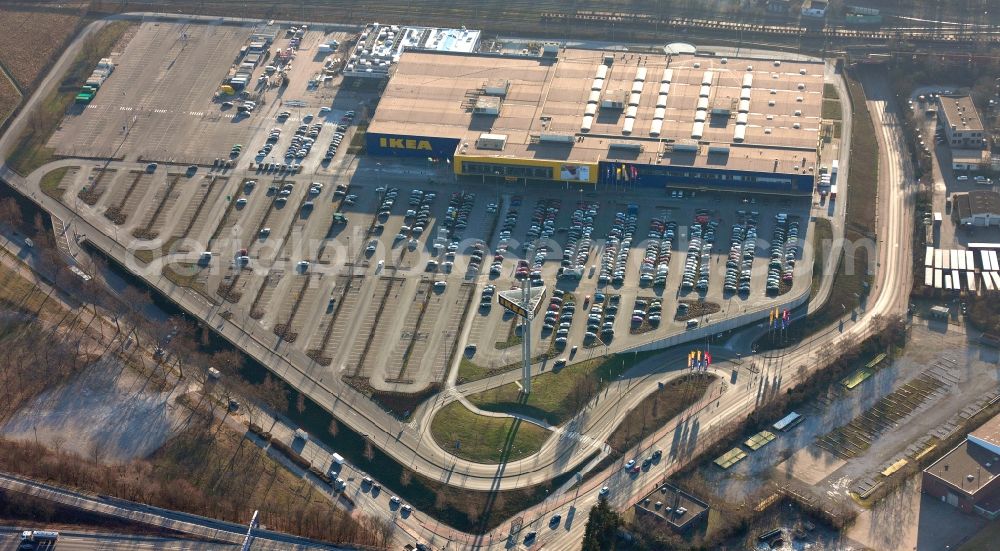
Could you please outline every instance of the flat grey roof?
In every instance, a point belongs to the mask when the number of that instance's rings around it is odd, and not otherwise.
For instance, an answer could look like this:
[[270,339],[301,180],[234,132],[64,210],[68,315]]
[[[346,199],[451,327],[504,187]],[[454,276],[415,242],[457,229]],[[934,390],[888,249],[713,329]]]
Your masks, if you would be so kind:
[[952,195],[958,210],[959,219],[968,218],[977,215],[991,214],[1000,216],[1000,193],[992,191],[980,190],[975,190],[964,193],[957,193]]
[[982,132],[984,129],[983,124],[972,100],[970,96],[940,96],[939,101],[947,125],[954,126],[956,131],[977,131]]
[[[825,69],[821,63],[727,59],[686,55],[658,56],[617,53],[600,84],[599,99],[623,102],[623,109],[597,107],[589,132],[582,131],[586,110],[595,88],[595,80],[606,52],[568,49],[561,51],[558,60],[534,57],[403,52],[368,129],[374,133],[446,137],[462,140],[465,155],[593,162],[622,155],[620,151],[608,152],[612,142],[636,143],[642,148],[620,160],[652,164],[674,164],[804,174],[815,170]],[[704,147],[697,155],[673,153],[670,143],[691,141],[706,71],[712,76],[707,92],[704,127],[699,140]],[[474,99],[499,79],[511,83],[497,116],[473,114]],[[745,104],[746,132],[742,144],[734,141],[745,75],[752,75],[749,104]],[[507,144],[502,151],[478,149],[475,142],[482,132],[507,135]],[[563,143],[538,142],[541,135],[583,136],[583,140]],[[729,154],[708,160],[708,146],[733,146]],[[671,72],[665,103],[659,96],[666,68]],[[631,133],[625,129],[630,101],[635,106]],[[662,117],[662,129],[657,137],[651,133],[655,119]],[[646,77],[637,86],[634,80],[644,72]],[[633,85],[639,96],[633,98]]]
[[977,429],[971,432],[969,436],[980,440],[989,445],[1000,448],[1000,415],[996,415]]
[[926,469],[926,473],[971,496],[992,486],[996,488],[997,475],[1000,475],[1000,463],[996,454],[982,447],[965,440]]
[[[670,484],[664,482],[634,506],[671,524],[681,530],[690,522],[695,519],[709,508],[708,504]],[[687,510],[683,515],[676,514],[676,510],[681,507]],[[660,507],[654,506],[658,502],[662,503]],[[648,505],[644,504],[647,500],[651,501]],[[666,512],[669,506],[671,512]]]

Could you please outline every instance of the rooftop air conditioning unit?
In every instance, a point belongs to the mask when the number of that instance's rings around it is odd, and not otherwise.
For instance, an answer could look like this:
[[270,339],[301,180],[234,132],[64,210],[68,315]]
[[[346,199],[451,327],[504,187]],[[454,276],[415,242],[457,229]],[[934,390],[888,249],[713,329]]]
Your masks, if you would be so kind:
[[540,142],[553,143],[573,143],[575,139],[574,135],[566,134],[556,134],[546,133],[538,136]]

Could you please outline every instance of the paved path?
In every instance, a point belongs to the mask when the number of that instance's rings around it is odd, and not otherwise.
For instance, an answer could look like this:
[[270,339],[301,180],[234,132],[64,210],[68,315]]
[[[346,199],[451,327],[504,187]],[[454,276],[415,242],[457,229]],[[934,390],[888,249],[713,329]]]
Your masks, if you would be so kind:
[[[193,292],[177,287],[161,276],[141,275],[147,284],[157,288],[186,311],[210,323],[219,334],[254,357],[295,388],[310,388],[314,400],[358,433],[371,435],[373,443],[424,475],[448,481],[451,485],[472,489],[506,489],[533,485],[576,467],[601,441],[588,433],[589,441],[582,438],[550,439],[539,455],[506,465],[499,475],[496,466],[474,464],[454,459],[423,435],[420,425],[404,424],[385,414],[370,401],[336,381],[313,380],[295,366],[311,363],[301,352],[247,326],[245,320],[227,321],[219,308]],[[693,421],[689,415],[643,442],[638,449],[645,449],[668,442],[675,448],[679,439],[684,446],[662,467],[639,476],[631,488],[652,487],[663,475],[681,464],[722,429],[740,417],[764,387],[780,392],[821,362],[822,351],[844,340],[857,340],[867,334],[867,322],[873,315],[895,312],[904,301],[908,276],[909,217],[912,200],[906,193],[906,159],[898,154],[900,145],[893,135],[898,123],[897,115],[885,110],[886,85],[873,80],[874,99],[869,101],[884,150],[880,175],[882,213],[879,220],[879,278],[872,290],[869,309],[858,321],[841,331],[829,331],[805,345],[773,357],[756,391],[730,388],[714,403],[699,404],[698,415]],[[628,411],[622,406],[607,416],[607,397],[622,396],[626,401],[638,400],[647,382],[635,383],[630,376],[627,381],[619,381],[587,408],[603,408],[603,423],[588,425],[592,431],[608,432]],[[73,216],[71,209],[39,192],[39,172],[24,180],[3,165],[0,176],[57,218],[68,219]],[[78,218],[77,232],[86,233],[88,241],[111,256],[125,261],[132,255],[86,218]],[[103,23],[97,21],[67,49],[35,95],[30,98],[25,113],[53,86],[85,35]],[[591,489],[610,480],[617,487],[622,473],[613,467],[588,482],[582,506],[593,503]],[[522,513],[527,518],[539,518],[566,504],[566,495],[555,497]],[[15,119],[10,131],[0,141],[0,159],[4,156],[27,117]],[[613,494],[614,504],[623,506],[640,492],[625,491]],[[439,526],[435,530],[467,542],[473,539]],[[720,365],[719,370],[724,373],[729,366]],[[418,417],[426,428],[427,418]],[[463,392],[474,388],[463,384]],[[573,528],[582,527],[582,519]]]
[[[110,497],[95,496],[53,485],[43,483],[8,473],[0,473],[0,488],[37,497],[45,500],[127,521],[164,528],[200,537],[208,540],[234,544],[242,543],[248,530],[246,526],[151,506]],[[332,546],[304,538],[259,529],[254,532],[256,543],[254,548],[279,550],[290,549],[318,549],[343,550],[347,548]]]

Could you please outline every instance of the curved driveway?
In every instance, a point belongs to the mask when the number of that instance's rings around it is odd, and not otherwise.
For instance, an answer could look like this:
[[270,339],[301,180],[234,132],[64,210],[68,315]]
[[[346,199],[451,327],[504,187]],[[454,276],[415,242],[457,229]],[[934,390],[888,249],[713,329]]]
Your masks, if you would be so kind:
[[[467,489],[492,490],[529,486],[567,471],[600,446],[594,434],[607,435],[628,410],[651,390],[659,379],[648,371],[661,370],[664,359],[651,359],[638,365],[594,400],[579,416],[562,427],[560,437],[548,440],[542,454],[500,467],[456,460],[425,436],[429,415],[415,426],[397,421],[359,394],[334,382],[307,379],[294,365],[306,365],[310,361],[302,352],[281,343],[272,335],[263,335],[224,319],[219,308],[191,291],[177,287],[163,277],[145,276],[145,280],[178,303],[182,308],[212,324],[221,335],[252,355],[292,385],[316,395],[316,401],[361,434],[369,434],[374,442],[398,460],[425,475]],[[654,483],[693,454],[767,394],[784,390],[822,361],[824,351],[844,340],[856,341],[868,333],[868,322],[873,315],[899,312],[905,304],[909,278],[909,236],[912,199],[905,184],[911,180],[907,157],[901,154],[898,115],[885,109],[889,91],[883,79],[865,78],[866,90],[882,150],[880,178],[878,272],[867,311],[854,323],[847,323],[842,331],[828,331],[785,353],[761,359],[762,371],[756,385],[717,386],[712,395],[640,445],[639,449],[664,446],[666,471],[662,465],[628,483],[629,492],[613,491],[612,501],[624,506],[638,491]],[[39,192],[40,171],[22,179],[3,165],[0,176],[53,215],[67,221],[75,215],[69,207]],[[23,112],[28,112],[52,86],[78,50],[83,38],[104,22],[94,22],[67,49],[37,92],[30,98]],[[82,216],[75,225],[96,247],[121,260],[131,257],[127,251]],[[587,483],[581,507],[595,494],[589,490],[610,480],[616,488],[625,487],[620,470],[612,468]],[[522,512],[526,522],[564,506],[569,494],[563,494]],[[0,158],[4,158],[26,120],[22,113],[0,141]],[[435,530],[465,541],[473,540],[439,525]],[[672,366],[686,351],[665,353],[666,363]],[[559,539],[561,543],[584,524],[582,519]],[[495,386],[496,380],[466,384],[460,390],[471,391],[477,383]],[[730,365],[718,364],[718,372],[728,376]],[[591,439],[578,437],[581,424]],[[433,403],[424,406],[428,411],[440,406]],[[449,393],[438,399],[449,400]]]

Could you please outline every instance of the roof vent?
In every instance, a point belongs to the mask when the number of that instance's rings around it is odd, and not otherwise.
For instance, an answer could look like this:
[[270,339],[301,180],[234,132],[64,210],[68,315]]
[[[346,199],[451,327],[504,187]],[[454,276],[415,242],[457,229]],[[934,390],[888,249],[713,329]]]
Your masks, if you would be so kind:
[[972,474],[968,474],[966,475],[966,479],[968,482],[972,482],[975,478],[976,477]]

